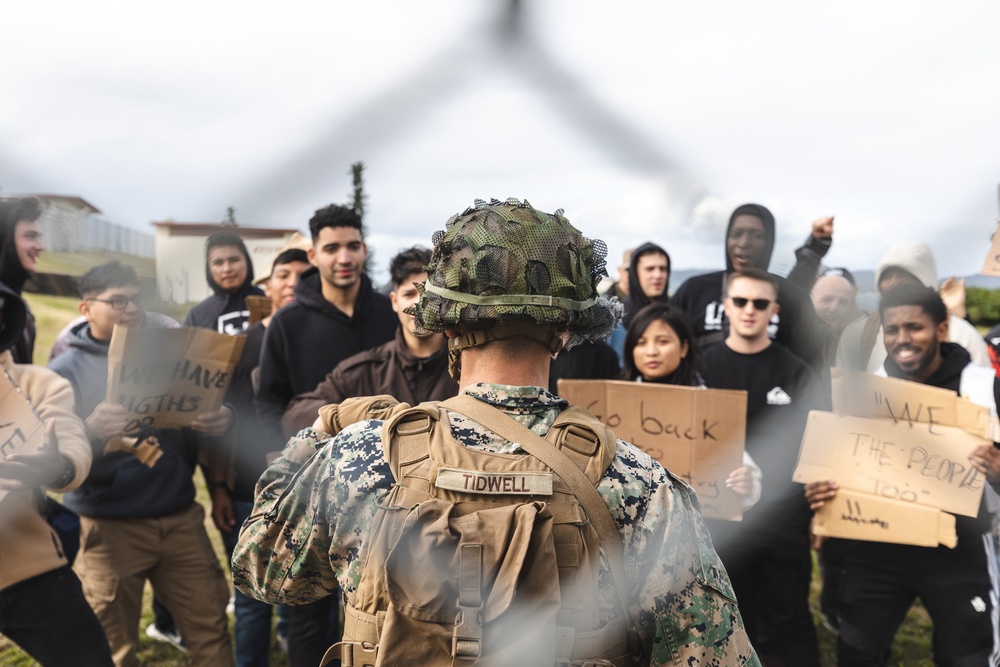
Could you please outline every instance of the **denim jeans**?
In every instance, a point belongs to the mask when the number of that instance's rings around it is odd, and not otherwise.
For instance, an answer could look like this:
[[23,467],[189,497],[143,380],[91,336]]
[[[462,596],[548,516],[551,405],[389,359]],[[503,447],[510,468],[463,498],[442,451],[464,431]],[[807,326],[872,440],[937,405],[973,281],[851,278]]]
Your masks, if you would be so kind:
[[[268,667],[271,635],[272,605],[254,599],[237,590],[234,595],[235,617],[235,653],[236,667]],[[231,558],[239,533],[239,529],[254,507],[251,502],[233,500],[233,507],[235,522],[234,530],[228,533],[221,533],[227,553]]]
[[113,667],[110,649],[99,621],[84,597],[80,581],[68,565],[14,584],[0,591],[0,631],[44,667]]

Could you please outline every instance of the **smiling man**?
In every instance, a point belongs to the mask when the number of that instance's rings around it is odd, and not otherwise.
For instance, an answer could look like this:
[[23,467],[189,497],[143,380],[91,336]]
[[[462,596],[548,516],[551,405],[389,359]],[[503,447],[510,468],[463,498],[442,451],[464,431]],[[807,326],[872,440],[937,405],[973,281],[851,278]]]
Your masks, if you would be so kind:
[[[38,271],[38,259],[44,248],[40,226],[38,221],[43,212],[40,201],[33,197],[0,202],[0,282],[20,296],[25,283]],[[30,308],[26,307],[26,319],[22,334],[11,349],[15,364],[32,364],[36,330],[34,318]]]
[[312,392],[295,396],[282,421],[285,435],[289,437],[315,422],[318,408],[357,396],[391,395],[398,400],[413,405],[426,401],[447,399],[457,394],[459,384],[448,375],[446,341],[444,335],[428,332],[415,333],[414,316],[404,312],[418,301],[419,295],[416,283],[423,284],[427,277],[425,268],[431,259],[431,250],[417,246],[399,252],[392,260],[390,270],[393,286],[390,299],[400,323],[394,340],[343,360]]
[[[955,516],[958,544],[953,550],[943,546],[933,548],[873,542],[854,542],[846,554],[838,603],[840,615],[838,648],[839,666],[873,667],[887,664],[892,640],[915,597],[919,597],[933,620],[935,665],[995,665],[1000,657],[1000,639],[997,635],[997,561],[990,516],[983,502],[977,517]],[[886,290],[879,305],[884,345],[889,355],[877,375],[894,377],[954,391],[989,409],[996,416],[997,381],[991,369],[976,366],[963,346],[948,341],[949,321],[945,305],[935,290],[909,281]],[[967,453],[971,463],[996,488],[1000,478],[1000,450],[987,444]],[[836,496],[837,484],[832,480],[812,483],[806,486],[806,497],[814,511]]]
[[[281,449],[284,441],[279,424],[293,396],[311,391],[344,359],[392,340],[399,322],[388,298],[374,290],[370,279],[363,271],[367,250],[362,234],[360,217],[351,209],[337,205],[330,205],[316,211],[309,223],[312,240],[307,256],[312,267],[300,275],[294,289],[294,300],[274,315],[265,335],[260,363],[260,385],[255,401],[260,422],[266,426],[272,449]],[[289,631],[289,656],[292,667],[312,667],[318,663],[336,635],[337,604],[330,605],[333,598],[302,607],[292,607]]]
[[755,507],[744,514],[743,522],[709,521],[714,544],[729,573],[741,607],[747,630],[764,663],[804,667],[819,667],[817,638],[807,603],[812,569],[809,547],[809,510],[802,497],[802,485],[790,481],[808,410],[818,407],[820,391],[816,375],[804,362],[768,336],[768,329],[780,309],[778,280],[762,269],[750,268],[730,274],[724,306],[730,329],[724,343],[710,348],[703,353],[702,372],[707,387],[747,391],[746,451],[759,465],[763,474],[761,499]]
[[[81,516],[80,576],[86,597],[104,628],[116,667],[138,667],[138,632],[145,582],[150,580],[155,595],[173,615],[193,667],[230,667],[233,663],[225,610],[228,591],[223,573],[204,529],[204,510],[196,500],[192,475],[206,437],[222,436],[228,424],[227,409],[201,414],[189,430],[147,427],[127,433],[128,416],[124,406],[106,401],[110,341],[115,327],[136,328],[143,327],[145,297],[140,291],[138,275],[132,268],[114,261],[93,268],[79,279],[81,298],[79,310],[86,320],[72,330],[68,350],[49,365],[51,369],[68,380],[73,389],[75,413],[83,420],[94,458],[89,475],[79,488],[63,497],[65,504]],[[146,465],[126,447],[110,446],[124,438],[157,443],[162,454],[153,466]]]

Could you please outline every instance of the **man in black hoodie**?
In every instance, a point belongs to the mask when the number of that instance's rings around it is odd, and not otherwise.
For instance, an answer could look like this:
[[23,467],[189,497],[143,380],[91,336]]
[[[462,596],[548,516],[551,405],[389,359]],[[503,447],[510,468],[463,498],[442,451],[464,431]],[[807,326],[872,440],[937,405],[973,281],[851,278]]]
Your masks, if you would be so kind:
[[246,306],[246,297],[252,295],[263,296],[263,291],[253,285],[254,274],[252,262],[243,240],[235,232],[221,231],[210,236],[206,243],[206,280],[214,293],[190,310],[184,321],[184,326],[207,328],[224,334],[235,335],[243,333],[249,327],[249,312]]
[[[838,646],[839,666],[878,667],[887,664],[891,643],[915,597],[919,596],[934,624],[933,646],[936,665],[997,665],[1000,652],[997,621],[997,554],[985,497],[977,517],[955,516],[958,542],[954,549],[941,546],[935,548],[855,540],[846,554],[839,601],[840,620]],[[947,309],[935,290],[918,284],[901,284],[885,292],[879,305],[884,341],[888,356],[876,375],[894,377],[954,391],[990,409],[995,419],[998,389],[993,370],[973,365],[970,354],[960,345],[947,342],[949,323]],[[1000,482],[1000,451],[995,444],[976,447],[967,458],[992,486],[984,492],[993,495]],[[836,495],[837,485],[832,480],[806,484],[805,496],[814,512]]]
[[[269,428],[269,436],[275,443],[274,449],[280,449],[284,441],[280,427],[282,417],[293,396],[313,390],[339,362],[350,356],[393,340],[399,322],[388,297],[375,291],[368,276],[362,271],[368,252],[362,236],[360,217],[352,210],[338,205],[330,205],[316,211],[309,224],[313,244],[307,253],[313,267],[302,273],[295,286],[295,301],[273,315],[265,335],[260,364],[260,384],[255,402],[261,423]],[[336,619],[336,595],[304,607],[292,607],[289,630],[289,656],[292,667],[318,664],[324,652],[333,642],[325,621],[329,609],[329,618]]]
[[[670,302],[686,312],[691,322],[693,331],[702,350],[726,339],[729,324],[723,306],[728,275],[734,271],[752,268],[767,270],[775,243],[775,223],[773,215],[766,207],[755,204],[744,204],[735,209],[729,220],[726,237],[726,270],[693,277],[682,284]],[[823,363],[822,350],[822,338],[816,334],[821,330],[808,294],[802,288],[776,275],[778,281],[780,313],[775,315],[768,330],[769,336],[818,371]]]

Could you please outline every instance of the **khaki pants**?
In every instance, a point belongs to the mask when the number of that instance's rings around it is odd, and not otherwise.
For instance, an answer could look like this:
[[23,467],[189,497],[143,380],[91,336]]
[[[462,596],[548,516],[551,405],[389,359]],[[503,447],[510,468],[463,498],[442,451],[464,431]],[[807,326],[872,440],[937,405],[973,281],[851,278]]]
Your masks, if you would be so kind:
[[116,667],[137,667],[139,663],[136,655],[143,590],[146,579],[150,581],[157,597],[170,610],[187,649],[192,667],[231,667],[233,663],[225,609],[228,598],[226,579],[204,529],[204,510],[199,504],[193,503],[187,508],[169,516],[138,519],[114,519],[81,517],[81,548],[78,558],[84,593],[106,632]]

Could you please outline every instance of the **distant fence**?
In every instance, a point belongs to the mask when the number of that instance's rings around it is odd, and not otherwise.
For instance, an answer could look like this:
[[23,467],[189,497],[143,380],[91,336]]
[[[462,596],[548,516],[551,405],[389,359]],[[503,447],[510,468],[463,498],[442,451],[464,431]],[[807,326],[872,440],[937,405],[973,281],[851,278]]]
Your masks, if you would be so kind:
[[155,242],[152,234],[132,229],[109,221],[96,215],[69,218],[62,216],[44,214],[39,221],[43,234],[43,241],[47,250],[55,252],[108,251],[144,257],[155,257]]

